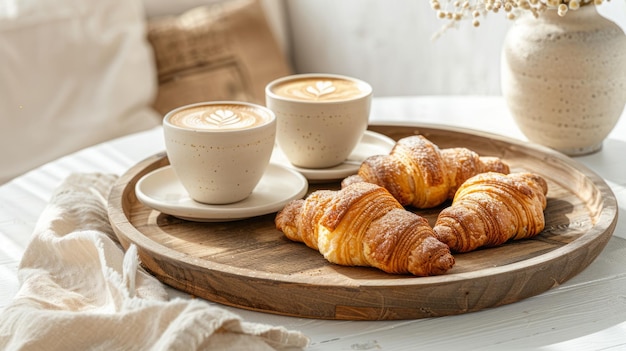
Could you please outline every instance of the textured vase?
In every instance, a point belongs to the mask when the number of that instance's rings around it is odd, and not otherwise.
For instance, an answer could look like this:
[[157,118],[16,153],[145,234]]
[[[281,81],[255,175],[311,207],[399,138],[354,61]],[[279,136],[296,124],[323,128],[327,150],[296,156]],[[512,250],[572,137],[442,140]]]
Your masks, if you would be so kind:
[[626,103],[626,35],[620,27],[600,15],[594,6],[585,6],[562,17],[554,10],[545,11],[537,18],[529,16],[519,18],[507,34],[502,52],[501,71],[501,90],[510,110],[519,128],[530,141],[547,146],[571,156],[587,154],[601,149],[603,141],[614,127],[622,114]]

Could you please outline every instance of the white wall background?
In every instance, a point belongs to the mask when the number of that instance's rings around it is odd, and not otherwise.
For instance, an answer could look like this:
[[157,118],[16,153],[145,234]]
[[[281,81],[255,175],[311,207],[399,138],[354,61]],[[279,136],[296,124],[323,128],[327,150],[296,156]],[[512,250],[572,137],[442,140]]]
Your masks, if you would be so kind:
[[[431,95],[445,94],[500,95],[500,49],[508,28],[513,24],[501,14],[490,13],[478,28],[471,27],[471,23],[464,21],[461,28],[452,28],[436,41],[432,37],[446,22],[437,18],[427,0],[285,0],[286,27],[289,34],[288,46],[291,51],[293,65],[297,72],[327,72],[355,76],[372,83],[376,96]],[[599,11],[626,29],[626,0],[613,0],[599,7]]]

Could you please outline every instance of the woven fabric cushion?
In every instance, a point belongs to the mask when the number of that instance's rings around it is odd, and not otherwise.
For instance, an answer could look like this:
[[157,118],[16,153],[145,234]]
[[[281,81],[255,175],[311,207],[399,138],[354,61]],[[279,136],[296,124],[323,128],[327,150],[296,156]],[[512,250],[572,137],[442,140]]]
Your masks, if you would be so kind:
[[197,7],[177,16],[169,16],[150,19],[148,26],[148,38],[153,48],[157,66],[159,84],[157,97],[154,106],[157,111],[164,114],[176,107],[195,102],[223,100],[237,100],[264,104],[264,88],[267,83],[276,78],[289,74],[291,70],[269,26],[261,5],[257,0],[233,0]]
[[0,183],[41,164],[89,145],[158,125],[160,117],[151,107],[157,87],[156,70],[149,44],[145,37],[145,16],[141,0],[23,0],[7,2],[10,6],[0,6],[0,165]]

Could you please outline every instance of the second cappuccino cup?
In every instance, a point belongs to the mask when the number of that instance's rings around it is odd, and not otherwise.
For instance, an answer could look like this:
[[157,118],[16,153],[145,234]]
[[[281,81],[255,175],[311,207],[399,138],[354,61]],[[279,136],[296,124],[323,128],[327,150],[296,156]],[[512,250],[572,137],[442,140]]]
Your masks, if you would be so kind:
[[209,204],[225,204],[237,202],[246,199],[252,192],[261,179],[269,163],[275,142],[276,130],[276,117],[272,111],[263,106],[242,102],[223,101],[192,104],[172,110],[163,118],[163,126],[166,150],[169,161],[181,183],[193,200]]
[[325,74],[298,74],[277,79],[265,86],[266,106],[277,115],[277,142],[282,151],[290,162],[297,167],[318,169],[337,166],[345,161],[360,141],[368,125],[372,92],[371,85],[361,80],[343,75]]

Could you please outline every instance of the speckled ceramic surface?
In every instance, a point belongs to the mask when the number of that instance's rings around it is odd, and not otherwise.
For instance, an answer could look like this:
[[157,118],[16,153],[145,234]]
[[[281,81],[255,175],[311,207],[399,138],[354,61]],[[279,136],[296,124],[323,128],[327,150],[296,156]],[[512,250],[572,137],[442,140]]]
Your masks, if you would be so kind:
[[[277,114],[277,141],[286,156],[293,165],[305,168],[325,168],[337,166],[344,162],[360,140],[368,125],[372,91],[371,86],[365,82],[345,76],[321,74],[304,74],[282,78],[268,84],[266,91],[266,105]],[[290,83],[294,84],[283,89],[274,89]]]
[[[272,111],[262,106],[236,102],[216,102],[212,103],[195,104],[176,109],[166,115],[163,121],[164,139],[168,157],[178,178],[191,197],[198,202],[213,204],[225,204],[240,201],[249,196],[263,175],[268,164],[275,144],[276,126],[276,118]],[[180,118],[184,123],[171,123],[178,121],[175,117],[182,114],[184,118]]]
[[600,149],[604,140],[616,124],[626,103],[626,36],[620,27],[600,15],[594,6],[584,6],[561,17],[553,9],[541,14],[539,18],[521,18],[509,31],[504,45],[502,59],[502,91],[517,124],[528,139],[570,155],[586,154]]

